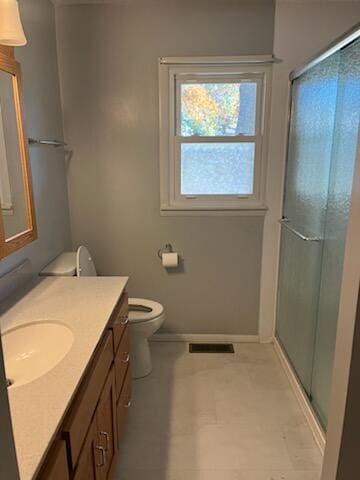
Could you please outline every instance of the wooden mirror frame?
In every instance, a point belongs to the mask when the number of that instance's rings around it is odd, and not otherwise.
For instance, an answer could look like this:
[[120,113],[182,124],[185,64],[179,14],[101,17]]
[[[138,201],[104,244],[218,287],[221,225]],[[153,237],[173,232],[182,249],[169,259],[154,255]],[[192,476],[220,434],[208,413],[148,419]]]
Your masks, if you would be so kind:
[[30,167],[28,141],[25,130],[24,121],[22,99],[21,73],[20,64],[15,60],[13,47],[0,46],[0,70],[10,73],[12,76],[12,81],[14,97],[21,162],[21,166],[27,214],[27,229],[7,239],[6,240],[4,223],[2,214],[0,214],[0,259],[5,257],[28,244],[37,239],[37,231],[34,204],[32,186],[31,168]]

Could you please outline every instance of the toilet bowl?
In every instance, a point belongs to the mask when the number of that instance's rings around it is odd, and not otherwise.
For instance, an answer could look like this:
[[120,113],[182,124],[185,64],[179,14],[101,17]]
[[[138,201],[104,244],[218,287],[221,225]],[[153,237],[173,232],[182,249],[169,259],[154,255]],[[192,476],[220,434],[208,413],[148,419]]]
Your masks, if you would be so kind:
[[161,327],[165,319],[164,307],[160,303],[145,299],[139,298],[129,298],[129,320],[130,330],[131,352],[131,363],[132,373],[134,378],[140,378],[148,375],[152,369],[152,364],[148,338],[152,335]]
[[[161,326],[165,319],[165,314],[164,307],[159,303],[151,300],[139,298],[129,298],[129,328],[131,347],[131,369],[133,378],[139,378],[144,377],[151,373],[152,369],[152,364],[149,343],[149,339]],[[89,251],[86,247],[80,246],[76,252],[64,252],[48,265],[43,270],[39,275],[64,276],[97,276],[95,265]]]

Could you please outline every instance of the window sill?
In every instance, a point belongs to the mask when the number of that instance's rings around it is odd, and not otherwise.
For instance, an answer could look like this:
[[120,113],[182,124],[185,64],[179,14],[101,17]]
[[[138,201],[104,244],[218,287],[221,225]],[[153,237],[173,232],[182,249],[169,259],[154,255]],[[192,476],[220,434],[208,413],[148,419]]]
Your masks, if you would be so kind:
[[235,208],[190,208],[184,209],[177,207],[162,207],[160,210],[160,215],[163,216],[265,216],[268,209],[268,207],[264,205],[260,206],[253,207]]

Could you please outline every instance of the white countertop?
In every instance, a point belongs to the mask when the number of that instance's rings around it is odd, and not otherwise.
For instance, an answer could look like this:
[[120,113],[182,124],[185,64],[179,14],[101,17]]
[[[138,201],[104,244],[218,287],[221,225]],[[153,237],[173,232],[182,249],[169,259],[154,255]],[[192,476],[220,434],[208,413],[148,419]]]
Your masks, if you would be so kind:
[[74,334],[74,342],[69,352],[57,366],[43,376],[28,384],[17,387],[13,386],[8,389],[15,441],[21,480],[31,480],[37,472],[69,406],[75,391],[81,380],[90,359],[101,337],[112,312],[128,281],[128,277],[45,277],[38,282],[1,315],[0,322],[2,333],[13,327],[43,320],[60,322],[68,326]]

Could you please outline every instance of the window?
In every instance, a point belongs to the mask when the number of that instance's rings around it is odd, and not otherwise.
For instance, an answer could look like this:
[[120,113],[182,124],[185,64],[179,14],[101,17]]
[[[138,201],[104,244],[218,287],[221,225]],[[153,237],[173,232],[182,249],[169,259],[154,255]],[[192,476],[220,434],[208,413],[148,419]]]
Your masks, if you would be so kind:
[[197,59],[160,59],[160,157],[161,179],[161,212],[240,210],[265,210],[263,202],[266,134],[265,123],[268,107],[267,92],[269,88],[270,59],[247,57],[243,60],[231,58],[216,59]]

